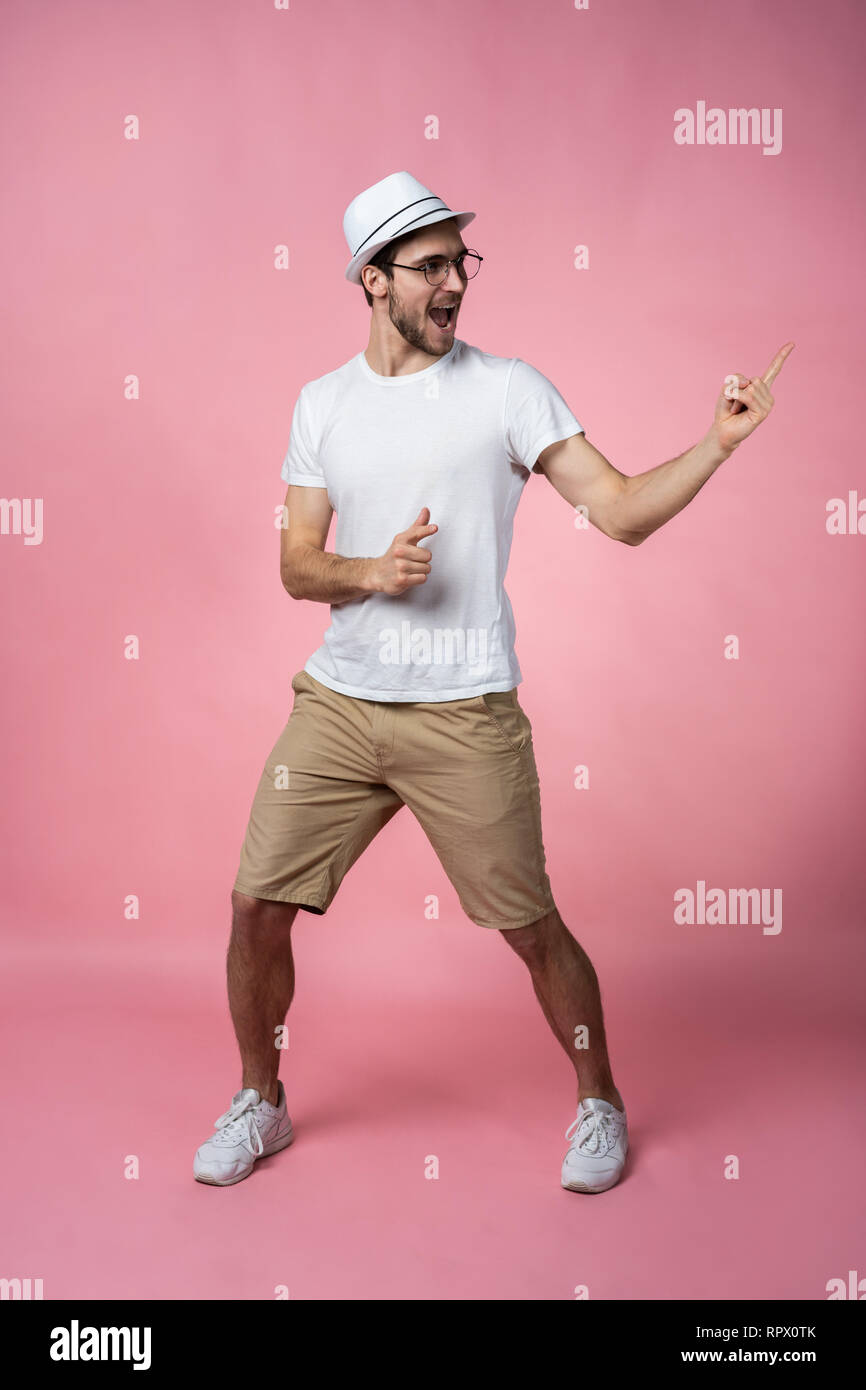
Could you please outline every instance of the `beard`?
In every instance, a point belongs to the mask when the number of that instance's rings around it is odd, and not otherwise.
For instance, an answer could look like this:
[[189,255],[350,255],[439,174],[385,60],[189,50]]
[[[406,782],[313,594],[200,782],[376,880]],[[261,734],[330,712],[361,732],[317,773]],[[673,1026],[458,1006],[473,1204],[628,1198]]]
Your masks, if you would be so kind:
[[414,347],[430,355],[440,356],[449,351],[454,341],[454,333],[448,343],[438,339],[429,331],[426,309],[416,311],[414,315],[409,312],[397,294],[392,284],[389,284],[388,293],[389,319],[402,337]]

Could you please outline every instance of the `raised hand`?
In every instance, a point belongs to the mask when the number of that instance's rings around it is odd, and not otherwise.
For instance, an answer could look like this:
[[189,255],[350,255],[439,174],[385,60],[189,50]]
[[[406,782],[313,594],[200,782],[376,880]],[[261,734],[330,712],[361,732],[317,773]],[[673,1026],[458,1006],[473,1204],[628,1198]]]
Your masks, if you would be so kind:
[[735,372],[726,377],[724,388],[716,403],[712,431],[722,449],[732,451],[766,419],[775,403],[770,388],[795,344],[789,341],[780,349],[763,375],[751,378]]
[[435,524],[429,524],[430,509],[423,507],[414,523],[401,533],[397,533],[385,554],[375,561],[374,575],[378,591],[391,595],[400,595],[409,588],[424,583],[431,567],[432,552],[416,544],[421,538],[439,530]]

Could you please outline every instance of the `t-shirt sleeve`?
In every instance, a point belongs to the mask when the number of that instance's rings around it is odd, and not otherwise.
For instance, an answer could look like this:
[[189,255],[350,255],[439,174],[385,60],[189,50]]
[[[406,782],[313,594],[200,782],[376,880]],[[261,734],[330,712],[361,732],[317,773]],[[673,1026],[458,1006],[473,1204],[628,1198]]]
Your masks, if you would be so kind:
[[505,404],[505,442],[509,460],[521,464],[528,470],[532,471],[540,452],[550,444],[585,431],[555,386],[540,371],[517,357],[509,374]]
[[295,405],[287,451],[281,467],[281,477],[288,484],[327,488],[327,483],[318,462],[317,431],[308,386],[304,385],[301,389]]

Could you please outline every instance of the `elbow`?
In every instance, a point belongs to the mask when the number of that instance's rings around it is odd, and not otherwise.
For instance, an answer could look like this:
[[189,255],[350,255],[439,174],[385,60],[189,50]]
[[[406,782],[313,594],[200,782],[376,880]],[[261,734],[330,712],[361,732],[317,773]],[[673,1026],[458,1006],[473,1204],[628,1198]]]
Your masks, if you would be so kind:
[[298,599],[302,596],[299,591],[292,571],[284,567],[281,571],[281,580],[284,590],[294,599]]
[[620,491],[617,496],[615,505],[610,509],[609,518],[611,525],[610,533],[614,539],[628,546],[639,546],[646,538],[649,533],[630,529],[619,524],[619,506],[627,495],[629,485],[633,480],[625,475],[622,479]]
[[615,513],[608,512],[603,521],[601,528],[609,538],[628,546],[639,546],[646,538],[647,533],[628,529],[618,524],[618,519]]

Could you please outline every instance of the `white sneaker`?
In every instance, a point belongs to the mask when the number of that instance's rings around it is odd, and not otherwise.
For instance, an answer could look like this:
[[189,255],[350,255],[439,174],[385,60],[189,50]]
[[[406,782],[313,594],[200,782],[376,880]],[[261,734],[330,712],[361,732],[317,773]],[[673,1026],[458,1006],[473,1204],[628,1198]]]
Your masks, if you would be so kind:
[[628,1136],[626,1115],[611,1103],[599,1098],[591,1097],[578,1103],[577,1117],[564,1135],[571,1143],[562,1165],[562,1186],[573,1191],[596,1193],[604,1191],[616,1184],[621,1175],[628,1150]]
[[213,1185],[231,1185],[244,1179],[251,1173],[256,1159],[275,1153],[291,1144],[294,1137],[292,1124],[287,1112],[283,1082],[278,1081],[278,1102],[275,1106],[261,1099],[258,1091],[247,1087],[234,1095],[231,1107],[215,1121],[215,1134],[198,1149],[194,1158],[193,1171],[196,1180]]

